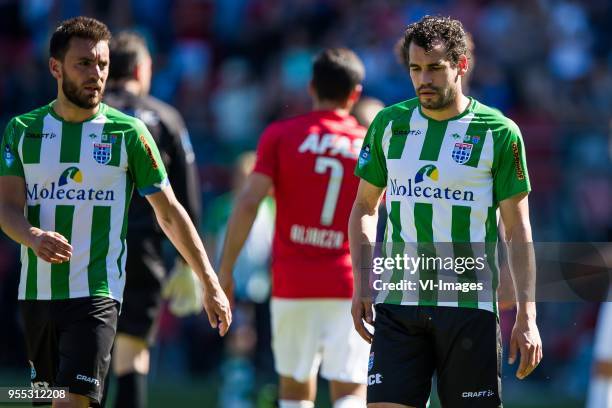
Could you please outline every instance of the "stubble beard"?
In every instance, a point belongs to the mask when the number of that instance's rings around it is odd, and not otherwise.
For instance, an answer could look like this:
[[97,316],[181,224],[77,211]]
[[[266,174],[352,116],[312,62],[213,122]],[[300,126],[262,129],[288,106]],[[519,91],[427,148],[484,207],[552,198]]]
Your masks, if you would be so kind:
[[85,94],[80,91],[78,86],[74,81],[70,80],[65,71],[63,73],[62,90],[67,99],[72,103],[80,108],[85,109],[92,109],[98,106],[102,99],[104,91],[104,86],[100,89],[97,96],[89,96]]
[[424,108],[432,110],[442,110],[446,108],[451,105],[456,96],[456,90],[452,86],[442,91],[436,88],[436,97],[425,101],[419,96],[419,101]]

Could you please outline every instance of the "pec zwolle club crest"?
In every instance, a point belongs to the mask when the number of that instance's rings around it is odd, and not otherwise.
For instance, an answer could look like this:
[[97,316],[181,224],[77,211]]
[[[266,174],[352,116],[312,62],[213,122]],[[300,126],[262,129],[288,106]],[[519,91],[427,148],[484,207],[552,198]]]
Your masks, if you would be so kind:
[[94,143],[93,157],[95,161],[101,164],[107,164],[111,159],[112,143]]
[[468,161],[471,155],[473,147],[473,144],[469,143],[461,142],[456,142],[453,149],[452,153],[452,157],[454,161],[460,164],[464,164]]

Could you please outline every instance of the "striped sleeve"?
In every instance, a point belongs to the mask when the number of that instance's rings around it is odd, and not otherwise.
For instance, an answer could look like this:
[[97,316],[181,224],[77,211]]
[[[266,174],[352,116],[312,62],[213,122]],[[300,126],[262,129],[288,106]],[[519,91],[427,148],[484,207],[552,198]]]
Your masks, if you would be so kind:
[[14,176],[25,177],[22,163],[18,153],[18,147],[19,139],[16,133],[14,119],[8,123],[5,129],[0,147],[1,148],[0,165],[0,176]]
[[500,132],[499,136],[495,144],[493,175],[493,188],[495,200],[498,203],[519,193],[529,192],[531,188],[527,169],[525,149],[522,136],[518,127],[512,121],[509,126],[504,127]]
[[140,195],[145,196],[161,191],[165,186],[169,185],[168,177],[157,146],[146,126],[139,120],[135,118],[134,123],[135,133],[131,134],[126,141],[126,147],[128,155],[128,166]]
[[385,158],[382,148],[382,134],[384,130],[381,112],[379,113],[370,126],[362,146],[355,171],[355,175],[378,187],[384,188],[387,184],[387,170]]

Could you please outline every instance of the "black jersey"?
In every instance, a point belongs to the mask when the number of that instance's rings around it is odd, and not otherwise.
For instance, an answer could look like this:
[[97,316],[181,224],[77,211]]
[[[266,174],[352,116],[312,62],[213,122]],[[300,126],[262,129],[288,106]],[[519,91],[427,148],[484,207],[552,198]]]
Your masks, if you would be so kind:
[[[181,116],[175,108],[151,96],[139,96],[124,90],[119,90],[110,88],[105,95],[105,102],[123,112],[141,119],[146,125],[157,145],[168,174],[171,185],[178,200],[185,208],[195,225],[199,226],[201,207],[201,195],[195,158],[188,132]],[[146,199],[138,194],[133,194],[128,215],[128,257],[138,256],[146,266],[157,263],[160,267],[161,259],[160,250],[164,235],[156,220],[153,209]],[[148,268],[158,279],[163,278],[163,272],[156,268]]]

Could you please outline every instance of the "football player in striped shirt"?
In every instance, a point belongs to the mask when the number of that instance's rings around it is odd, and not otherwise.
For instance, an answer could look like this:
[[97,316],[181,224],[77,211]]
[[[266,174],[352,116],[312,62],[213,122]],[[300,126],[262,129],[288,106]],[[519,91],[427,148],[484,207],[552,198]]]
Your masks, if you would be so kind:
[[[469,69],[466,35],[461,22],[448,18],[427,16],[407,28],[403,44],[408,66],[417,97],[382,110],[369,128],[356,170],[361,180],[349,226],[355,281],[352,312],[356,329],[366,341],[372,342],[368,381],[368,402],[370,407],[424,407],[430,393],[432,374],[437,372],[439,396],[444,407],[501,407],[500,380],[501,351],[495,291],[499,282],[494,245],[497,241],[497,207],[501,213],[507,236],[513,244],[529,244],[531,240],[527,195],[530,189],[522,137],[516,124],[496,111],[463,94],[461,78]],[[523,379],[536,367],[542,357],[541,342],[535,322],[535,305],[532,293],[535,276],[533,257],[514,250],[511,261],[518,299],[517,317],[510,344],[510,361],[514,361],[520,348],[521,362],[516,375]],[[375,241],[376,209],[383,193],[386,197],[388,220],[381,259],[407,256],[422,263],[412,266],[399,262],[386,267],[371,281],[360,276],[364,262],[371,266],[370,259],[362,259],[362,246]],[[366,329],[362,321],[373,322],[372,299],[368,296],[373,285],[376,314],[374,335]],[[472,267],[465,268],[457,262],[467,252],[472,251]]]
[[196,230],[184,209],[176,200],[155,142],[143,122],[101,103],[109,68],[109,41],[112,35],[104,24],[92,18],[77,17],[61,23],[51,38],[49,68],[58,85],[57,99],[33,111],[13,118],[7,126],[1,143],[0,172],[0,226],[8,236],[22,245],[22,268],[18,295],[24,326],[33,387],[69,387],[69,399],[61,406],[80,407],[99,404],[109,363],[125,281],[127,214],[131,195],[134,188],[149,201],[163,230],[204,283],[205,307],[211,324],[224,335],[232,321],[229,303],[218,282]]

